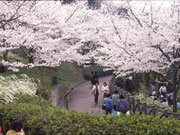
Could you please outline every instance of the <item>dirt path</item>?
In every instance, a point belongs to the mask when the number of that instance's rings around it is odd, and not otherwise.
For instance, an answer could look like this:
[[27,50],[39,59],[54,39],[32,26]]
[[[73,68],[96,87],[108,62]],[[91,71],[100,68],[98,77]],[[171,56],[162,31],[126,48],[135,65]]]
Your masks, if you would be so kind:
[[[75,110],[79,112],[87,112],[92,113],[92,112],[96,113],[97,112],[101,114],[104,114],[104,112],[101,108],[101,106],[103,102],[103,94],[100,89],[100,92],[100,93],[98,101],[98,105],[94,105],[94,97],[91,93],[92,90],[90,88],[91,84],[89,80],[88,82],[82,84],[77,87],[73,90],[69,96],[69,109]],[[107,77],[103,77],[99,79],[100,84],[100,88],[102,88],[101,87],[103,83],[103,82],[107,82],[109,85],[109,82],[112,77],[113,76],[109,76]]]

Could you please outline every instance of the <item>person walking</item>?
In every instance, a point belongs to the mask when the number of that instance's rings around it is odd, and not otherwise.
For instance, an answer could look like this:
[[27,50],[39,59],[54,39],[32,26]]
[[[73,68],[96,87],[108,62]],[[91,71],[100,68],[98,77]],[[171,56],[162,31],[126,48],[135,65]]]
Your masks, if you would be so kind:
[[122,112],[123,114],[127,114],[126,113],[129,109],[129,104],[127,99],[125,99],[123,95],[120,95],[119,99],[118,100],[117,107],[117,111]]
[[95,105],[99,104],[98,103],[99,89],[99,82],[96,82],[96,85],[93,86],[93,92]]
[[22,128],[22,124],[21,121],[16,120],[16,122],[15,120],[12,124],[12,129],[11,130],[7,130],[9,131],[5,134],[7,135],[25,135],[25,134]]
[[95,71],[94,76],[93,78],[97,80],[99,79],[99,77],[97,71]]
[[104,99],[109,92],[109,87],[106,82],[104,82],[101,88],[101,90],[103,93],[103,97]]
[[118,91],[115,91],[113,95],[112,96],[112,100],[113,106],[115,111],[117,111],[117,107],[119,96]]
[[105,107],[106,115],[109,114],[111,114],[112,113],[113,105],[111,97],[110,99],[111,95],[112,94],[108,94],[107,94],[105,99],[104,97],[104,103],[103,103]]
[[91,78],[90,76],[91,82],[91,90],[94,84],[95,86],[94,79],[94,72],[91,72]]

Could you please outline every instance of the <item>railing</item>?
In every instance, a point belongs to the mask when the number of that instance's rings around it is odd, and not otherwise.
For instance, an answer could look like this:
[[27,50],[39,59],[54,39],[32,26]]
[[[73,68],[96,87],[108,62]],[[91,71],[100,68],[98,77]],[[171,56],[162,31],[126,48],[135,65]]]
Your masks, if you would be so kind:
[[138,113],[148,115],[155,116],[159,116],[161,118],[165,118],[172,117],[170,116],[177,117],[180,121],[180,113],[170,112],[167,111],[169,110],[162,110],[158,108],[156,108],[153,104],[152,106],[148,105],[145,103],[141,103],[139,99],[136,99],[132,96],[131,96],[129,92],[125,91],[119,87],[118,88],[116,84],[115,83],[113,78],[110,82],[110,90],[112,94],[116,89],[120,94],[121,94],[127,98],[130,106],[130,110],[131,114],[134,114],[138,112]]

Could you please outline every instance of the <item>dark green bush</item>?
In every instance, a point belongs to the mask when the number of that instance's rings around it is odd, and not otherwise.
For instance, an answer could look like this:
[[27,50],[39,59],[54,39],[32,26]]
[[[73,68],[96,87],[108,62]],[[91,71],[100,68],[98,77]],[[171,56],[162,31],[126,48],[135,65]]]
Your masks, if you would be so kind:
[[99,77],[108,76],[108,75],[112,75],[113,71],[111,70],[107,71],[103,71],[103,67],[96,65],[92,65],[92,66],[84,68],[83,71],[83,75],[86,80],[90,80],[91,78],[91,72],[93,72],[97,71]]
[[123,78],[119,77],[115,79],[115,82],[118,87],[123,88],[124,88],[125,84],[125,80]]
[[58,84],[57,77],[55,76],[53,76],[51,81],[53,86]]
[[125,82],[125,90],[129,92],[133,92],[135,89],[135,84],[133,80],[126,79]]
[[24,127],[28,127],[28,133],[26,130],[26,135],[86,135],[180,135],[180,121],[176,120],[166,119],[162,119],[145,115],[137,115],[127,116],[123,115],[119,116],[115,115],[108,115],[108,116],[96,114],[80,113],[73,111],[64,110],[53,106],[48,102],[41,98],[37,97],[29,97],[25,96],[16,102],[10,104],[4,105],[0,105],[0,111],[2,116],[6,121],[7,128],[10,122],[14,119],[19,119],[23,121]]
[[146,86],[150,86],[151,82],[150,73],[144,73],[144,77],[145,83]]

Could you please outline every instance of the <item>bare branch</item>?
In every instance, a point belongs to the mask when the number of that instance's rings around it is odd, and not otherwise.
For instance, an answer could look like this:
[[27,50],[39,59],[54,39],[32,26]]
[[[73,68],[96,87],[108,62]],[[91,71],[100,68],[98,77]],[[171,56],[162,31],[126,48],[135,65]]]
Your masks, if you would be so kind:
[[143,27],[142,23],[140,21],[134,13],[131,8],[130,3],[129,5],[129,0],[127,0],[128,5],[132,15],[133,15],[141,27]]
[[70,16],[66,19],[65,23],[67,23],[70,19],[75,13],[78,9],[80,7],[77,6],[76,8]]
[[152,44],[152,47],[159,49],[159,50],[163,55],[164,56],[166,57],[169,62],[171,62],[171,60],[169,56],[168,57],[168,53],[167,55],[160,46],[161,45],[155,45],[153,46]]

